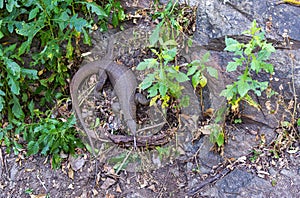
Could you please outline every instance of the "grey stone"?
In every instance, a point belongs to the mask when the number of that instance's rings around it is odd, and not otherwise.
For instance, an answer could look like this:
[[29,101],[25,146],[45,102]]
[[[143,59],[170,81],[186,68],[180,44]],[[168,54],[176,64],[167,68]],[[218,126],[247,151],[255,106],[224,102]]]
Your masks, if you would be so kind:
[[229,195],[231,197],[237,197],[233,195],[239,193],[241,188],[246,186],[250,183],[254,176],[249,173],[246,173],[248,172],[237,169],[236,169],[230,173],[222,179],[217,182],[216,185],[221,193],[225,193]]
[[221,50],[224,48],[224,36],[235,36],[243,40],[246,38],[241,36],[241,32],[245,31],[245,27],[249,27],[252,21],[255,19],[260,27],[264,30],[266,30],[266,34],[267,38],[273,41],[278,47],[282,47],[283,38],[282,35],[287,33],[292,41],[294,42],[294,48],[299,50],[300,44],[300,16],[299,7],[297,7],[285,4],[276,5],[275,1],[267,0],[256,1],[254,0],[230,0],[226,1],[214,0],[209,1],[203,0],[199,0],[199,4],[197,14],[197,31],[195,35],[195,38],[201,45],[206,46],[210,49]]
[[213,146],[214,145],[210,142],[208,137],[207,136],[199,140],[199,147],[200,151],[198,155],[197,156],[198,161],[199,159],[200,171],[202,173],[209,173],[212,167],[218,165],[222,160],[222,159],[219,154],[213,152],[211,149]]

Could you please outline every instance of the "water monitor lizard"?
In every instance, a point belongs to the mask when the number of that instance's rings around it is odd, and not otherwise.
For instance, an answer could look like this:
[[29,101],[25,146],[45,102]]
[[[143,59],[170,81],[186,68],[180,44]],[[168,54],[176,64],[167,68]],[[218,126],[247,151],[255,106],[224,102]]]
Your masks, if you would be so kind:
[[140,94],[135,94],[138,83],[134,74],[130,69],[123,65],[113,62],[113,38],[109,42],[108,51],[106,55],[103,59],[94,61],[86,64],[78,70],[72,79],[70,86],[70,90],[73,108],[78,117],[79,121],[87,135],[92,148],[92,151],[95,156],[94,149],[94,145],[90,134],[94,132],[89,129],[84,122],[79,105],[78,92],[80,86],[85,79],[91,75],[99,73],[99,82],[97,86],[96,85],[96,90],[102,89],[102,87],[105,83],[108,77],[119,100],[121,110],[124,116],[124,119],[128,128],[134,137],[134,147],[136,147],[136,102],[139,102],[145,105],[148,101]]

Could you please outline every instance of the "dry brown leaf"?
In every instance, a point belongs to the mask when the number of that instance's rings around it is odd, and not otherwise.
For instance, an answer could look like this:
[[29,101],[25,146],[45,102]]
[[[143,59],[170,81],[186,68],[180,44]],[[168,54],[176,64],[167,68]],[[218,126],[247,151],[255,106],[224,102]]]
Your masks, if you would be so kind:
[[99,193],[97,190],[93,188],[92,191],[94,196],[97,196]]
[[80,169],[84,166],[86,159],[85,161],[84,157],[82,157],[74,158],[74,157],[70,155],[69,158],[69,160],[71,167],[74,171],[78,171]]
[[107,194],[106,193],[105,198],[115,198],[115,195],[111,194]]
[[106,190],[113,185],[113,184],[117,181],[111,178],[106,178],[106,179],[103,184],[102,184],[100,188]]
[[37,195],[30,195],[30,198],[46,198],[47,195],[45,194],[41,194]]
[[68,177],[73,180],[74,180],[74,173],[73,169],[69,168],[68,173]]
[[116,188],[116,192],[121,193],[122,193],[122,190],[119,184],[117,184]]

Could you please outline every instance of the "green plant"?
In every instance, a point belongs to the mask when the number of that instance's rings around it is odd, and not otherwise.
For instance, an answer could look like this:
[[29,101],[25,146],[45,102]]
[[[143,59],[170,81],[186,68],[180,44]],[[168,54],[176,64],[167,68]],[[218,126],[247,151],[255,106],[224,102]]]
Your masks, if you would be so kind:
[[[120,3],[120,1],[112,0],[107,0],[109,1],[105,1],[101,4],[103,4],[104,10],[107,16],[109,16],[111,12],[112,13],[112,17],[111,21],[114,28],[118,27],[120,24],[120,22],[124,21],[126,16],[125,15],[124,10]],[[110,18],[104,18],[104,19],[99,21],[100,25],[101,31],[106,31],[108,28],[108,19]],[[122,28],[124,27],[120,26],[121,29],[124,29]]]
[[178,31],[182,29],[178,21],[177,20],[178,15],[175,12],[175,8],[178,6],[177,1],[174,4],[172,0],[170,0],[166,6],[164,7],[162,11],[157,11],[152,15],[152,19],[154,20],[158,19],[160,20],[159,24],[158,24],[150,37],[150,45],[153,46],[158,42],[160,37],[163,40],[168,40],[172,39],[174,40],[178,32]]
[[[152,73],[149,73],[140,85],[141,89],[145,90],[146,88],[148,91],[148,97],[152,97],[150,105],[154,104],[159,97],[163,102],[162,107],[167,107],[171,96],[178,98],[181,96],[181,87],[179,83],[189,80],[188,76],[184,73],[179,71],[179,66],[168,65],[169,62],[174,60],[177,53],[176,47],[171,49],[167,49],[163,50],[159,53],[154,49],[150,49],[155,53],[158,58],[154,58],[146,59],[137,66],[137,70],[143,70],[147,69],[152,71]],[[176,79],[176,81],[173,80]]]
[[272,179],[271,184],[273,187],[277,185],[277,181],[274,179]]
[[[28,96],[22,91],[26,90],[31,81],[37,79],[37,70],[23,68],[13,59],[17,44],[14,44],[4,48],[1,44],[0,47],[0,118],[2,121],[0,124],[0,143],[4,142],[7,147],[7,151],[9,151],[10,146],[13,146],[14,152],[17,154],[22,147],[15,139],[15,135],[19,135],[20,131],[14,129],[17,127],[25,120],[25,113],[22,107],[22,103],[28,103]],[[10,122],[4,122],[4,120],[8,121]]]
[[224,50],[235,53],[233,54],[239,58],[233,58],[234,62],[229,62],[227,66],[227,72],[236,71],[238,67],[243,67],[243,72],[234,83],[226,86],[226,89],[221,92],[221,96],[226,97],[233,111],[237,110],[239,106],[239,102],[243,100],[247,102],[254,107],[259,108],[259,106],[252,98],[249,94],[250,90],[259,97],[263,91],[267,89],[269,83],[266,81],[261,82],[253,79],[253,73],[262,73],[262,70],[270,74],[272,74],[274,70],[273,65],[265,62],[270,56],[272,52],[275,52],[275,48],[271,44],[266,42],[264,35],[260,28],[258,28],[255,19],[252,23],[250,30],[243,32],[243,34],[250,35],[251,39],[247,44],[240,43],[236,40],[231,38],[225,38],[226,47]]
[[[69,117],[67,120],[61,118],[60,120],[51,118],[49,116],[45,118],[41,117],[38,123],[23,124],[19,129],[23,131],[23,135],[24,140],[28,142],[27,147],[27,155],[33,155],[39,152],[43,155],[51,155],[52,157],[51,164],[54,169],[59,168],[62,160],[60,156],[61,153],[69,153],[73,155],[75,154],[75,148],[79,147],[84,148],[80,138],[76,137],[78,134],[74,126],[75,126],[76,120],[74,116]],[[42,115],[45,113],[35,110],[34,114],[38,115]]]
[[298,118],[297,123],[298,126],[300,126],[300,118]]
[[[209,58],[209,53],[207,53],[203,56],[201,60],[195,60],[188,64],[187,65],[188,70],[186,73],[180,71],[180,66],[176,65],[168,64],[171,62],[175,61],[177,53],[177,48],[175,47],[168,49],[168,45],[176,46],[176,41],[172,40],[169,40],[163,43],[162,42],[163,49],[159,52],[155,49],[152,48],[151,51],[158,57],[156,58],[145,59],[143,62],[140,62],[136,69],[139,70],[146,70],[146,69],[151,71],[142,82],[139,87],[144,90],[148,89],[148,97],[151,98],[150,106],[153,104],[159,99],[163,100],[162,107],[167,107],[171,96],[172,97],[179,99],[181,95],[181,90],[183,87],[179,84],[189,80],[189,76],[192,76],[192,84],[195,89],[199,84],[202,88],[206,85],[207,81],[206,77],[203,75],[203,71],[206,69],[211,76],[218,78],[217,71],[213,68],[205,65]],[[188,106],[189,100],[185,95],[181,101],[180,105],[184,106]]]
[[160,160],[162,160],[164,156],[167,157],[169,157],[171,153],[171,147],[158,147],[158,145],[155,149],[157,150]]
[[249,158],[249,160],[253,163],[257,160],[262,153],[261,151],[258,151],[254,149],[252,150],[253,154],[252,157]]
[[207,82],[207,78],[203,75],[205,69],[208,73],[208,74],[216,79],[218,79],[218,73],[216,69],[212,67],[205,65],[208,61],[210,56],[209,52],[207,52],[202,56],[201,60],[195,60],[188,64],[188,67],[187,76],[192,76],[192,84],[195,90],[200,84],[200,88],[202,88],[206,86]]
[[33,189],[29,188],[28,187],[25,191],[26,194],[30,194],[29,195],[33,193]]
[[[4,142],[9,153],[12,146],[15,155],[21,151],[23,146],[19,142],[19,137],[23,137],[28,143],[28,154],[34,154],[40,150],[44,154],[52,154],[52,165],[57,166],[60,160],[59,155],[60,151],[68,152],[72,153],[75,147],[74,141],[79,142],[74,131],[74,118],[63,121],[63,118],[50,118],[51,110],[44,113],[37,109],[33,111],[33,107],[38,105],[34,104],[40,101],[40,106],[45,109],[49,108],[45,104],[52,105],[55,101],[63,96],[65,91],[69,76],[69,65],[73,64],[74,60],[79,53],[79,42],[83,41],[86,44],[91,44],[90,38],[87,32],[92,28],[94,15],[93,14],[97,15],[99,20],[107,21],[110,10],[119,11],[117,9],[120,4],[114,4],[115,1],[109,1],[114,8],[106,10],[94,2],[89,1],[69,0],[48,0],[42,1],[36,0],[26,1],[12,0],[8,1],[0,0],[0,75],[0,117],[2,121],[0,124],[0,143]],[[50,141],[46,144],[42,138],[46,140],[55,139],[55,143]],[[56,142],[60,142],[58,146]],[[116,25],[113,19],[113,24]]]
[[124,152],[117,156],[113,157],[108,160],[108,163],[114,164],[113,168],[116,170],[116,174],[117,173],[121,170],[126,169],[126,168],[130,162],[135,162],[140,160],[139,156],[136,153],[132,154],[130,150],[129,152]]
[[[166,6],[159,6],[152,16],[153,20],[160,20],[156,27],[149,38],[150,47],[152,52],[158,57],[156,58],[146,59],[137,66],[137,70],[149,70],[150,72],[140,85],[141,89],[148,89],[148,96],[151,100],[150,105],[154,104],[158,99],[162,100],[162,106],[163,108],[167,107],[171,97],[178,99],[181,97],[181,91],[183,87],[179,84],[189,80],[189,76],[192,76],[192,83],[195,89],[199,85],[202,87],[206,86],[207,80],[203,74],[203,72],[206,68],[209,74],[217,78],[217,71],[213,68],[205,66],[205,64],[209,58],[209,53],[205,54],[201,60],[195,60],[187,65],[189,71],[185,72],[182,72],[181,66],[176,64],[176,58],[178,51],[177,47],[179,42],[178,38],[182,30],[182,26],[180,22],[184,23],[188,21],[182,19],[184,15],[184,9],[179,8],[177,1],[169,1]],[[180,106],[188,106],[189,102],[189,98],[186,96],[180,99]],[[190,39],[187,43],[191,45]]]
[[223,145],[224,145],[225,139],[224,127],[225,123],[225,117],[227,109],[227,107],[222,107],[216,111],[215,114],[215,118],[212,123],[207,126],[207,128],[210,132],[210,142],[215,143],[220,147]]
[[190,13],[196,13],[191,7],[178,5],[178,0],[175,1],[171,0],[165,5],[166,6],[162,5],[156,4],[155,12],[151,15],[153,20],[159,21],[150,38],[150,46],[155,46],[159,42],[161,45],[161,41],[174,40],[178,41],[183,38],[182,44],[186,40],[188,45],[191,45],[191,39],[186,39],[187,37],[184,33],[191,35],[192,33],[190,26],[192,26],[193,20],[191,20],[191,17],[195,17],[194,15],[190,17]]

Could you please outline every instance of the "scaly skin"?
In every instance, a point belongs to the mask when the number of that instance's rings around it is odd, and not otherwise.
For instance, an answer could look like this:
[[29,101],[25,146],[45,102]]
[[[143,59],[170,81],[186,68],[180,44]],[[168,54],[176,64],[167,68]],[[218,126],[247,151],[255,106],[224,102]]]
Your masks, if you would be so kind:
[[101,84],[99,88],[101,89],[105,82],[108,74],[109,79],[113,86],[114,90],[116,94],[119,99],[120,106],[124,116],[127,126],[131,132],[134,136],[134,145],[136,146],[135,138],[136,132],[136,111],[135,96],[135,92],[137,85],[137,81],[135,76],[132,71],[123,65],[117,64],[113,62],[108,58],[104,58],[104,59],[91,62],[85,65],[78,70],[74,76],[71,82],[70,86],[70,90],[72,101],[73,107],[84,130],[87,134],[90,143],[92,148],[93,155],[95,155],[94,149],[94,145],[90,134],[94,132],[89,129],[85,124],[83,119],[79,105],[78,94],[77,92],[82,82],[88,77],[93,74],[97,74],[99,71],[99,84]]

